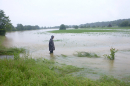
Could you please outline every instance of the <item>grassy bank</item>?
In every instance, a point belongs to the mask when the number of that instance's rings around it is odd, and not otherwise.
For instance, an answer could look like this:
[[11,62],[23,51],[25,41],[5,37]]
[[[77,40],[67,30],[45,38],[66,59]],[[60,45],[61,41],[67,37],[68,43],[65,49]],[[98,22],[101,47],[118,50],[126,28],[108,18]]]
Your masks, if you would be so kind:
[[27,59],[27,58],[25,59],[20,59],[16,60],[10,59],[0,59],[0,85],[3,86],[129,86],[130,84],[130,83],[126,83],[113,78],[114,77],[110,77],[104,76],[102,77],[98,80],[94,81],[87,78],[79,77],[74,76],[70,75],[70,73],[82,70],[83,69],[72,66],[68,65],[69,66],[57,66],[53,61],[37,59],[38,60],[31,59]]
[[21,53],[25,52],[25,49],[23,48],[19,48],[15,47],[7,48],[2,45],[3,42],[5,38],[4,36],[0,36],[0,55],[14,55],[16,53]]

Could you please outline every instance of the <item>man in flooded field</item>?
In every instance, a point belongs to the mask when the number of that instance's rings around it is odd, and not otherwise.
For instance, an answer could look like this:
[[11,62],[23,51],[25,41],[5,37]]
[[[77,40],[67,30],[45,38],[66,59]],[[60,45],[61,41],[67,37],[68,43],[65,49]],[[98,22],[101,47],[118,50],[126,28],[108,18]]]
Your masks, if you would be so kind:
[[54,41],[53,43],[54,36],[52,35],[50,40],[49,43],[49,48],[50,54],[53,53],[54,49],[55,51]]

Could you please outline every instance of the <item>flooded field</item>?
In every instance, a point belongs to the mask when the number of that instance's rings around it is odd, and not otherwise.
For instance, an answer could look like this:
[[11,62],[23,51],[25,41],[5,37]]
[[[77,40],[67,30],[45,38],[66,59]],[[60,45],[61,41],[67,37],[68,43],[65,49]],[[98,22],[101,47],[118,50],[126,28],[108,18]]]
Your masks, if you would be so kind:
[[[7,47],[12,47],[14,46],[19,47],[23,47],[29,51],[29,55],[33,57],[34,58],[43,58],[50,59],[62,64],[73,65],[83,68],[85,69],[81,71],[76,73],[76,75],[88,77],[93,79],[97,79],[101,76],[100,75],[106,74],[104,75],[111,75],[119,79],[124,79],[124,80],[129,78],[130,81],[130,30],[129,30],[126,32],[98,32],[78,33],[50,33],[46,31],[50,31],[53,29],[49,29],[47,30],[39,30],[25,31],[7,32],[5,42],[4,40],[4,45]],[[97,54],[100,57],[98,58],[78,57],[74,55],[77,52],[88,52]],[[51,35],[55,35],[54,42],[56,49],[53,55],[50,55],[49,52],[48,45]],[[110,54],[110,49],[111,47],[119,50],[117,51],[119,52],[115,53],[115,59],[114,61],[106,59],[103,55],[106,54]],[[54,29],[52,30],[57,30],[55,29]]]

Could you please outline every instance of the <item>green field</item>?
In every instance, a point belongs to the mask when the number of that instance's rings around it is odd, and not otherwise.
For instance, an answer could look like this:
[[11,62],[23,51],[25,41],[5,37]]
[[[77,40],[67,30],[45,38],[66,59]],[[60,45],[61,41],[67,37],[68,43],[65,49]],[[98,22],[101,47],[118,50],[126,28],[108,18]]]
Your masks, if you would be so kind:
[[123,30],[129,30],[130,28],[87,28],[85,29],[75,29],[63,30],[59,30],[49,31],[47,32],[56,33],[78,33],[91,32],[127,32]]

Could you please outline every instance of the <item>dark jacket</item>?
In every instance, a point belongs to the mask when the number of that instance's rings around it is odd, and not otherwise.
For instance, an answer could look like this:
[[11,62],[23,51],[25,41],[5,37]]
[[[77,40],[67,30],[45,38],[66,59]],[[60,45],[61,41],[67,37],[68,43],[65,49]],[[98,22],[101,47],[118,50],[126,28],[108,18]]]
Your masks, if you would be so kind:
[[53,36],[52,36],[49,42],[49,51],[51,51],[55,50],[55,48],[53,40]]

